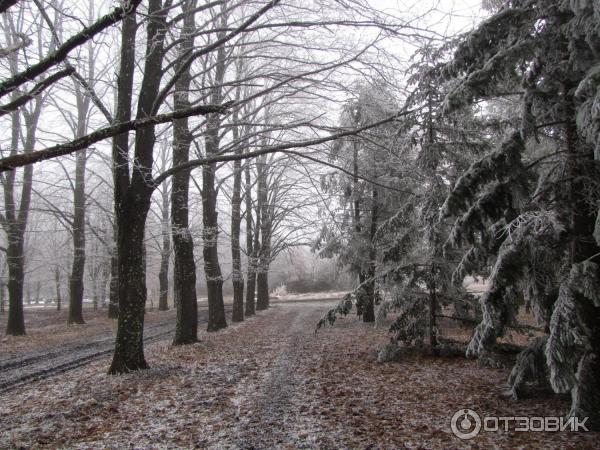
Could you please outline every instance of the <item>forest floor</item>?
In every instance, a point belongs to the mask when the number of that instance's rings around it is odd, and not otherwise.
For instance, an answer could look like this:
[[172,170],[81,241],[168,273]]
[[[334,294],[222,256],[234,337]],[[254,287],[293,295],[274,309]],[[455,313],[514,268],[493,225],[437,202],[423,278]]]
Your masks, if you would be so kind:
[[[15,356],[24,352],[50,350],[54,350],[66,344],[76,344],[97,338],[116,337],[117,321],[107,318],[107,309],[99,309],[95,311],[90,308],[84,308],[84,316],[85,324],[75,324],[67,325],[68,307],[58,311],[54,307],[26,308],[25,317],[26,337],[3,336],[6,325],[6,314],[0,316],[0,361],[7,356]],[[175,310],[160,312],[156,310],[146,311],[145,326],[161,324],[167,322],[174,323],[175,317]]]
[[598,449],[596,433],[483,432],[470,441],[460,441],[450,431],[450,420],[455,411],[469,407],[483,416],[553,416],[563,414],[568,408],[568,398],[551,396],[514,402],[499,395],[496,386],[505,382],[509,371],[478,367],[476,362],[462,358],[441,358],[409,356],[397,363],[376,363],[376,349],[389,340],[386,330],[361,323],[354,316],[338,320],[334,327],[315,331],[315,323],[333,303],[301,302],[274,305],[270,310],[216,333],[200,332],[200,342],[190,346],[172,347],[169,340],[158,340],[145,347],[150,370],[119,376],[107,376],[108,356],[55,377],[35,382],[0,395],[0,448],[127,448],[300,449],[497,448],[535,448]]

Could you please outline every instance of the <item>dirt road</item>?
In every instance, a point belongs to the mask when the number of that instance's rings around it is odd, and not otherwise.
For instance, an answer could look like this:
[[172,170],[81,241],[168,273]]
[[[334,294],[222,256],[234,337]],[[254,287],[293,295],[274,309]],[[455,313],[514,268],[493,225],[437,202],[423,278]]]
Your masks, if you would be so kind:
[[334,327],[314,333],[315,323],[333,302],[278,304],[253,318],[216,333],[201,332],[199,344],[174,348],[167,339],[147,345],[146,354],[151,369],[121,376],[105,375],[109,360],[103,358],[54,378],[31,383],[0,395],[0,448],[157,449],[173,448],[262,449],[537,448],[596,449],[596,438],[589,433],[483,433],[469,442],[459,441],[450,431],[450,418],[456,410],[468,406],[483,414],[498,416],[546,416],[563,414],[569,403],[553,397],[515,402],[494,394],[494,387],[505,381],[508,371],[480,368],[472,360],[416,357],[392,364],[377,364],[375,348],[388,339],[386,329],[376,329],[351,317],[339,320]]

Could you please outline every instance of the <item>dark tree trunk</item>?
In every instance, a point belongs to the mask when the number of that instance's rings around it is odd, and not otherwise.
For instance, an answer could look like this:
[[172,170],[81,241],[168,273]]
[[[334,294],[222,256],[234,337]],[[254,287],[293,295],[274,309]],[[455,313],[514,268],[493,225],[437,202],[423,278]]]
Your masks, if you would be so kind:
[[[5,293],[5,284],[3,280],[0,280],[0,314],[4,315],[5,311],[5,301],[6,300]],[[1,274],[4,275],[4,272]]]
[[270,240],[271,220],[269,212],[268,198],[267,169],[266,161],[265,157],[259,157],[257,164],[257,216],[260,216],[260,223],[259,227],[261,236],[260,249],[258,253],[257,276],[257,294],[256,309],[261,311],[269,308],[269,296],[268,273],[270,262]]
[[169,235],[169,215],[168,211],[169,207],[168,193],[165,186],[162,193],[162,215],[163,243],[161,251],[161,260],[158,278],[159,278],[159,298],[158,311],[168,311],[168,304],[169,280],[168,280],[170,256],[171,250],[171,243]]
[[263,270],[262,272],[260,268],[257,274],[257,283],[256,281],[257,289],[257,301],[256,310],[264,310],[268,309],[269,305],[269,295],[268,272]]
[[[155,126],[149,126],[136,132],[133,167],[129,183],[129,162],[125,154],[113,145],[113,157],[115,161],[115,203],[117,228],[119,316],[115,350],[109,373],[122,373],[147,368],[143,350],[143,331],[146,295],[144,254],[145,250],[144,239],[145,223],[150,206],[153,187],[148,181],[152,179],[152,169],[154,160]],[[150,117],[154,112],[154,106],[160,87],[164,54],[164,37],[167,29],[166,20],[167,9],[161,0],[150,0],[148,6],[148,15],[146,52],[144,68],[137,111],[137,118]],[[119,79],[119,113],[122,106],[123,90],[130,90],[127,94],[130,100],[132,82],[127,73]],[[123,47],[134,45],[135,35],[135,27],[131,30],[123,23]],[[122,65],[134,64],[127,57],[133,58],[128,49],[122,49],[121,60],[121,70],[126,72]],[[127,79],[125,84],[120,84],[123,78]]]
[[[244,320],[244,281],[241,264],[240,238],[241,216],[241,181],[242,175],[241,160],[234,161],[234,174],[232,198],[231,227],[232,276],[233,296],[232,322],[240,322]],[[237,131],[237,127],[234,126],[234,142],[239,139]],[[235,124],[237,121],[237,110],[232,118]],[[241,154],[240,149],[237,154]],[[239,89],[237,97],[239,98]]]
[[[189,187],[190,171],[183,171],[174,175],[172,179],[171,208],[172,235],[174,252],[174,296],[177,313],[175,337],[173,343],[177,345],[197,342],[197,330],[198,326],[197,313],[196,280],[196,269],[194,257],[194,245],[192,235],[189,228]],[[189,131],[188,118],[176,120],[173,125],[173,166],[181,165],[189,160],[189,151],[192,137]],[[174,106],[175,110],[189,107],[189,88],[191,80],[190,71],[186,68],[175,85]],[[193,47],[192,31],[194,27],[194,13],[186,14],[182,31],[183,38],[179,51],[183,55]],[[195,8],[196,1],[185,1],[182,6],[183,12]]]
[[7,335],[17,336],[26,334],[25,329],[23,306],[24,270],[23,240],[22,236],[16,235],[9,238],[7,249],[8,277],[8,281],[7,285],[9,298],[9,307],[6,332]]
[[119,284],[118,279],[118,257],[116,248],[116,244],[112,252],[110,264],[110,276],[109,293],[108,316],[109,318],[114,319],[118,318],[118,288]]
[[[215,331],[227,327],[222,291],[223,280],[218,257],[218,235],[217,194],[215,186],[216,163],[203,166],[202,212],[203,220],[203,250],[204,268],[207,286],[208,305],[209,313],[207,331]],[[208,115],[207,119],[205,139],[206,156],[210,157],[218,153],[220,142],[219,132],[221,120],[218,114],[214,113]],[[225,47],[221,45],[217,51],[212,91],[210,96],[212,104],[220,104],[222,100],[222,87],[225,71]],[[225,12],[221,18],[221,26],[227,26]],[[219,33],[218,38],[225,34]]]
[[197,315],[196,278],[192,236],[187,227],[181,229],[178,235],[173,237],[175,253],[174,274],[175,303],[177,311],[177,318],[175,336],[173,343],[176,345],[193,343],[197,341],[197,332],[198,324]]
[[[86,255],[85,250],[85,176],[87,155],[85,150],[76,153],[76,171],[74,191],[73,245],[74,247],[74,253],[71,274],[69,280],[69,307],[68,324],[81,324],[85,323],[83,317],[84,272]],[[81,130],[83,135],[84,130]]]
[[375,278],[376,272],[377,256],[375,242],[375,236],[378,224],[378,191],[375,187],[372,192],[372,199],[371,220],[369,238],[370,236],[369,265],[368,280],[366,288],[366,303],[364,306],[362,318],[363,318],[363,322],[375,322],[375,299],[377,295]]
[[219,263],[217,242],[218,236],[218,218],[216,208],[216,193],[214,187],[214,182],[216,165],[214,163],[203,167],[202,213],[203,217],[203,248],[204,268],[207,286],[208,305],[209,313],[207,331],[216,331],[227,327],[222,291],[223,280]]
[[168,283],[169,258],[170,248],[170,242],[169,245],[169,252],[167,253],[164,246],[166,243],[166,239],[163,243],[163,247],[161,257],[161,261],[159,273],[158,277],[159,279],[159,298],[158,311],[166,311],[169,309],[168,302],[168,292],[169,288]]
[[119,284],[119,306],[118,325],[115,349],[109,373],[114,374],[147,368],[143,348],[143,337],[144,317],[146,298],[145,272],[143,262],[145,221],[150,204],[150,195],[144,194],[140,188],[141,193],[146,198],[143,206],[137,197],[135,205],[141,208],[128,208],[123,211],[122,222],[118,245],[119,251],[118,272],[119,280],[128,280]]
[[[7,260],[9,275],[8,287],[9,301],[9,310],[7,323],[6,334],[16,336],[25,334],[25,328],[23,308],[24,267],[25,263],[24,252],[24,235],[26,230],[31,200],[33,173],[33,165],[24,167],[23,172],[20,203],[18,209],[14,198],[15,178],[15,170],[5,175],[4,185],[5,211],[7,242]],[[31,152],[35,148],[37,126],[42,107],[41,99],[37,99],[33,113],[24,112],[25,123],[27,128],[24,149],[25,154]],[[12,121],[11,154],[16,154],[20,137],[20,124],[19,113],[12,113]]]
[[56,298],[56,305],[57,311],[60,311],[62,306],[62,298],[60,282],[61,283],[60,269],[56,266],[54,276],[55,280]]
[[438,347],[437,330],[437,325],[436,321],[438,306],[438,302],[435,278],[436,278],[436,271],[435,266],[436,265],[432,264],[431,273],[431,277],[432,277],[429,288],[429,343],[431,348],[434,355],[438,355],[439,351]]
[[255,300],[256,278],[256,246],[254,244],[254,235],[257,231],[256,227],[253,233],[252,209],[252,193],[250,167],[249,160],[245,165],[245,195],[246,217],[246,243],[247,265],[246,307],[245,312],[246,318],[255,314]]
[[101,308],[106,308],[106,288],[109,282],[111,274],[110,273],[111,267],[110,263],[108,264],[104,262],[102,267],[99,294],[100,292],[100,302]]
[[[360,200],[358,186],[359,177],[358,179],[359,171],[358,159],[359,145],[357,140],[353,141],[353,187],[352,194],[354,198],[353,205],[353,214],[352,218],[353,222],[353,227],[355,239],[359,239],[362,230],[361,223]],[[366,279],[365,275],[362,271],[362,265],[358,264],[358,274],[359,287],[363,284]],[[363,314],[364,305],[361,303],[357,305],[357,314],[360,318]],[[363,293],[366,288],[364,287],[359,290]]]
[[[119,250],[120,218],[129,186],[129,136],[126,132],[113,137],[112,150],[115,220],[114,233],[115,249],[111,261],[111,279],[108,314],[110,318],[119,318],[120,301],[119,297],[121,280],[119,278]],[[115,124],[131,120],[133,81],[134,77],[137,21],[135,11],[122,19],[121,34],[121,42],[119,68],[117,79],[115,118]]]

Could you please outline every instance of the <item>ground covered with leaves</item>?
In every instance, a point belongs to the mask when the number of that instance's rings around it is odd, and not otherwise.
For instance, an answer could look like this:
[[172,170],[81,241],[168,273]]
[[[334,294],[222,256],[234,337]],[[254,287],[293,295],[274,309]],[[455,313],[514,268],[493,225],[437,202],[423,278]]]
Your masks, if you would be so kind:
[[515,401],[500,396],[495,386],[505,383],[508,371],[478,367],[476,362],[462,358],[441,358],[409,356],[399,362],[378,364],[376,349],[388,340],[386,329],[375,329],[350,317],[338,320],[335,326],[315,333],[314,325],[332,303],[305,303],[278,304],[256,317],[217,333],[201,333],[200,342],[191,346],[174,347],[166,340],[147,345],[146,354],[151,369],[121,376],[105,375],[109,361],[106,357],[89,365],[0,395],[0,447],[5,448],[255,448],[320,448],[324,449],[355,448],[482,448],[555,448],[574,449],[597,448],[595,433],[483,433],[469,441],[460,441],[450,431],[450,419],[456,410],[468,407],[484,416],[546,416],[563,414],[568,408],[568,399],[553,396]]
[[[89,308],[84,309],[84,316],[85,324],[67,324],[68,313],[67,308],[58,311],[54,308],[26,308],[25,313],[26,337],[2,336],[0,340],[0,360],[7,355],[16,355],[22,352],[38,351],[46,349],[53,350],[65,344],[79,343],[90,338],[116,336],[117,321],[108,318],[106,309],[93,310]],[[175,310],[164,311],[150,310],[146,312],[145,325],[152,325],[175,320]],[[6,325],[7,314],[0,315],[0,332],[4,332]]]

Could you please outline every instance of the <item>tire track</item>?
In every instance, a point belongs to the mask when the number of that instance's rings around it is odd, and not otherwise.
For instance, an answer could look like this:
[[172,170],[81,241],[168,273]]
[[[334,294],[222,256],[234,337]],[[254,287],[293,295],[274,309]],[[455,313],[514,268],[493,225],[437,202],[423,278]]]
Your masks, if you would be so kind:
[[[30,353],[26,355],[8,358],[0,361],[0,394],[7,392],[31,382],[51,377],[75,369],[114,352],[114,336],[97,338],[88,342],[68,346],[60,350]],[[168,323],[154,324],[147,327],[144,331],[144,342],[148,343],[172,336],[174,332],[175,323],[169,321]],[[198,310],[198,324],[208,323],[208,309]]]

